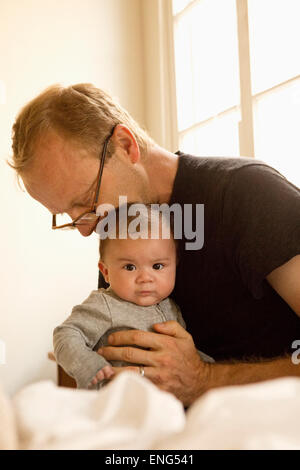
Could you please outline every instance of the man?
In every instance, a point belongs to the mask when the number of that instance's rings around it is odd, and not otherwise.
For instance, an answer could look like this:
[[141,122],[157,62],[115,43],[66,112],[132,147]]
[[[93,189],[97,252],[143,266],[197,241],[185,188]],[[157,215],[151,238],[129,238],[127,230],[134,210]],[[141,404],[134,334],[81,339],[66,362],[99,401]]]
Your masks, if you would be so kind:
[[[71,218],[69,225],[77,228],[83,236],[90,236],[99,221],[95,209],[105,202],[117,206],[119,195],[127,196],[128,202],[193,204],[205,204],[204,245],[199,251],[186,250],[184,236],[180,243],[180,259],[177,271],[177,280],[173,296],[180,306],[187,325],[188,333],[175,322],[155,324],[153,333],[138,331],[121,331],[111,335],[110,345],[100,351],[107,360],[120,360],[142,365],[130,369],[143,374],[162,389],[172,392],[187,406],[208,389],[225,385],[243,384],[288,375],[300,375],[300,368],[291,361],[292,344],[300,335],[300,191],[275,170],[256,160],[240,158],[204,158],[169,152],[158,146],[110,96],[91,85],[81,84],[66,88],[55,86],[49,88],[26,106],[19,114],[13,128],[13,166],[22,179],[29,194],[45,206],[53,215],[67,213]],[[199,358],[195,346],[215,358],[216,364],[203,363]],[[59,224],[54,216],[54,229]]]

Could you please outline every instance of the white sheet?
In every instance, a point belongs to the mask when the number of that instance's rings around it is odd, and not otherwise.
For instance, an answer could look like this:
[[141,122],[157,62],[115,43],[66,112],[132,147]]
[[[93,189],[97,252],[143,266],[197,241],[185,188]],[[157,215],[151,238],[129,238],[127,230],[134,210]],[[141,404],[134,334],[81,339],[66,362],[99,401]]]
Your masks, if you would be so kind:
[[12,406],[8,398],[0,387],[0,449],[4,449],[11,450],[16,448],[18,444],[17,442],[16,425],[14,419],[14,415]]
[[30,449],[145,449],[150,448],[154,440],[164,438],[174,432],[183,430],[185,423],[184,411],[180,402],[168,393],[164,393],[148,381],[132,373],[123,373],[100,391],[93,391],[70,389],[58,387],[49,381],[41,382],[27,387],[16,395],[13,401],[21,448]]
[[100,391],[88,391],[62,388],[49,381],[38,382],[20,390],[10,402],[0,390],[0,448],[45,449],[300,449],[300,378],[286,378],[245,386],[227,387],[210,391],[196,401],[188,411],[186,415],[180,402],[170,394],[161,391],[146,379],[132,373],[125,372]]

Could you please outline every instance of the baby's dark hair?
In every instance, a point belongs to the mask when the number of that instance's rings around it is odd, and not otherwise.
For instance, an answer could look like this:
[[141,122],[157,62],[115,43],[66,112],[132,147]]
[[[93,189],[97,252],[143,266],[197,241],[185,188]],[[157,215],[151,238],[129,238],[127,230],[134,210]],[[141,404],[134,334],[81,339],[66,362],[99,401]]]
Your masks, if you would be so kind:
[[[158,229],[160,235],[164,233],[164,229],[168,230],[165,239],[169,236],[173,239],[176,247],[176,258],[178,264],[178,240],[174,239],[174,214],[160,209],[159,204],[145,204],[134,202],[136,203],[129,203],[116,208],[107,214],[107,220],[106,225],[110,226],[109,219],[111,222],[111,229],[100,231],[100,238],[99,251],[100,259],[104,260],[105,251],[109,240],[130,237],[131,232],[130,228],[130,224],[138,217],[144,225],[147,225],[147,237],[143,236],[144,232],[141,229],[141,224],[136,224],[140,227],[140,231],[134,233],[140,233],[141,236],[136,238],[151,238],[151,231],[153,220],[154,223],[159,222]],[[127,217],[120,222],[125,222],[125,227],[119,225],[121,211],[122,211],[122,216],[125,212]],[[129,215],[131,207],[135,210],[135,215]],[[150,232],[150,236],[148,237],[149,232]]]

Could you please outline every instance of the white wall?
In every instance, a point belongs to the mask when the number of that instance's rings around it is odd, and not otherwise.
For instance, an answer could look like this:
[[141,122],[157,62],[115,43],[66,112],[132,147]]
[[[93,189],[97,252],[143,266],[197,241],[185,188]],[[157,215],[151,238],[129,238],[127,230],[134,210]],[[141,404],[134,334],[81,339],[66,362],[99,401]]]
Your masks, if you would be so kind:
[[67,84],[82,82],[91,82],[119,97],[121,103],[141,124],[145,125],[141,8],[140,0],[1,0],[0,7],[0,129],[1,244],[0,248],[1,264],[1,293],[0,338],[6,344],[6,363],[1,365],[0,356],[0,382],[8,393],[12,394],[21,387],[36,380],[47,378],[56,379],[55,365],[47,359],[47,354],[52,348],[52,332],[54,327],[65,319],[73,305],[82,301],[97,284],[97,238],[82,238],[77,232],[55,232],[50,230],[51,214],[26,194],[19,190],[14,177],[14,172],[4,163],[10,152],[11,126],[20,107],[51,83],[61,82]]

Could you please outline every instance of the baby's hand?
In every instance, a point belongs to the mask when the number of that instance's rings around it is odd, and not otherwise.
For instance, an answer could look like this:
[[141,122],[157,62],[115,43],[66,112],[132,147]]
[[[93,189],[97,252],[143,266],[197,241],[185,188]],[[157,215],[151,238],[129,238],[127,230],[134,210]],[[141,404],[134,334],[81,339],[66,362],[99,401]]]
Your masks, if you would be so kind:
[[89,385],[96,385],[97,383],[102,381],[102,380],[111,378],[114,374],[113,368],[109,365],[106,366],[104,366],[101,370],[100,369],[91,381]]

